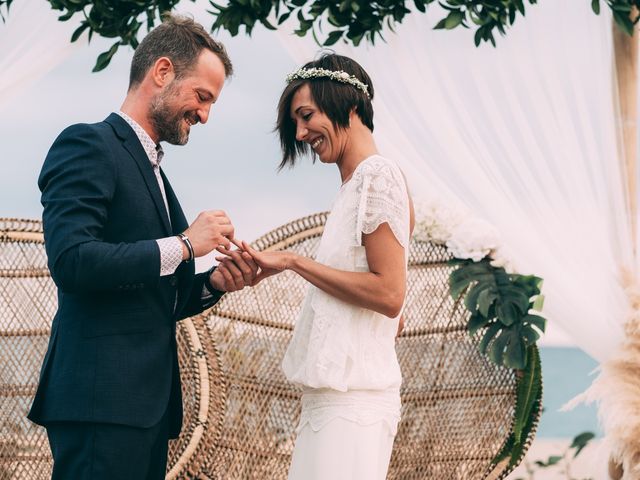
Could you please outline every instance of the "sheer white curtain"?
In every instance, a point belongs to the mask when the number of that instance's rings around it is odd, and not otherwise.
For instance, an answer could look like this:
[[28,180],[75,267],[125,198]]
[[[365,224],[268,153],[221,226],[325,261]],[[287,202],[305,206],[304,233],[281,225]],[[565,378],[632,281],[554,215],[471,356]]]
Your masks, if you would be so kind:
[[57,20],[59,13],[52,10],[45,0],[20,0],[13,3],[8,13],[3,9],[6,22],[0,24],[0,72],[0,109],[4,108],[8,100],[25,90],[40,78],[63,61],[76,49],[87,45],[80,40],[73,44],[69,43],[72,33],[79,24],[73,21],[61,22]]
[[[488,45],[474,48],[471,31],[432,31],[441,11],[409,15],[396,34],[386,34],[387,43],[356,48],[340,45],[334,49],[358,60],[372,77],[375,90],[375,137],[381,152],[397,160],[408,174],[414,196],[428,198],[436,196],[459,202],[497,227],[522,273],[532,273],[544,277],[545,316],[566,331],[577,345],[602,362],[615,351],[620,342],[628,304],[620,280],[620,265],[635,269],[625,191],[626,180],[617,148],[612,67],[611,20],[607,12],[595,17],[586,1],[545,2],[531,7],[494,49]],[[314,58],[319,48],[310,40],[280,32],[283,45],[300,64]]]

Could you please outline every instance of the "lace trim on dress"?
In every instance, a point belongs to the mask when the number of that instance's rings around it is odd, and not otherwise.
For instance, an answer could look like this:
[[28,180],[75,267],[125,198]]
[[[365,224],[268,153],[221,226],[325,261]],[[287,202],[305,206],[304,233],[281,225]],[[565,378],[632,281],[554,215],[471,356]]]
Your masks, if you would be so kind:
[[383,223],[387,223],[401,246],[406,250],[409,243],[409,217],[408,194],[405,180],[397,166],[383,157],[375,156],[364,161],[354,173],[353,181],[357,183],[357,192],[359,196],[359,205],[357,210],[356,229],[357,244],[361,244],[361,235],[372,233]]
[[307,390],[302,397],[302,410],[299,424],[297,428],[298,433],[308,423],[316,433],[335,418],[341,418],[363,426],[371,425],[380,422],[385,422],[391,434],[395,436],[400,418],[400,410],[401,406],[399,391],[376,391],[372,392],[362,391],[336,392],[325,389]]

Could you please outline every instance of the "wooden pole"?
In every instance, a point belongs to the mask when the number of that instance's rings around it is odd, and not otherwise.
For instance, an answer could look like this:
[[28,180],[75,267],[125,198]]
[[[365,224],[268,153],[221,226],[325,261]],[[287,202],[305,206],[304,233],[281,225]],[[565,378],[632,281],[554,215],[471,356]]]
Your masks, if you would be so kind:
[[[613,20],[612,22],[615,65],[618,93],[618,123],[619,139],[621,143],[623,156],[622,160],[627,180],[627,189],[633,252],[633,257],[636,257],[638,213],[637,196],[638,192],[637,187],[638,165],[637,161],[638,109],[637,105],[638,97],[638,32],[634,30],[634,35],[630,36],[622,31]],[[609,479],[614,480],[620,480],[624,474],[623,466],[610,457],[608,467]],[[637,9],[633,7],[631,17],[637,16]]]
[[[625,33],[612,20],[615,68],[618,90],[618,126],[624,154],[623,162],[626,170],[628,196],[634,255],[636,255],[638,215],[638,206],[637,202],[638,188],[637,182],[638,170],[637,156],[638,148],[637,142],[638,128],[638,109],[637,105],[638,97],[638,31],[632,37]],[[634,19],[638,11],[634,6],[630,16]]]

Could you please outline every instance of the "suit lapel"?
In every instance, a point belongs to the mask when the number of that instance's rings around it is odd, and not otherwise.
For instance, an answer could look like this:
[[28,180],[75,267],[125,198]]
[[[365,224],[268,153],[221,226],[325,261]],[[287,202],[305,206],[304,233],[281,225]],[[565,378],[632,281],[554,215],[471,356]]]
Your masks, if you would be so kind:
[[172,234],[176,234],[182,232],[189,226],[183,211],[171,186],[162,169],[160,171],[164,186],[171,219]]
[[135,133],[129,125],[118,114],[112,113],[105,121],[113,127],[116,133],[123,143],[123,146],[129,153],[134,160],[143,178],[147,188],[152,198],[167,235],[171,235],[171,227],[160,189],[151,164],[148,157]]
[[[185,231],[189,225],[175,194],[168,180],[161,169],[161,176],[163,181],[171,218],[172,234],[176,234]],[[194,262],[189,263],[182,263],[178,268],[176,272],[178,279],[177,303],[176,304],[175,312],[180,312],[189,299],[188,295],[190,291],[192,279],[195,272]]]

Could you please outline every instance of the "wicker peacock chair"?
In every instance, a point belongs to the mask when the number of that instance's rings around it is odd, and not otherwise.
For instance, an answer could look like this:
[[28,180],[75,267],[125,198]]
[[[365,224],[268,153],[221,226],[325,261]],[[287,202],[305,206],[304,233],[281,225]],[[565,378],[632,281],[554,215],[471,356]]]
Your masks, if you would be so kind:
[[[231,479],[285,479],[293,444],[293,435],[299,413],[299,390],[286,382],[279,367],[306,289],[304,281],[290,271],[267,279],[254,288],[226,295],[212,310],[179,323],[178,335],[185,407],[182,436],[170,445],[168,478]],[[405,311],[406,326],[396,345],[403,373],[402,416],[388,474],[388,479],[417,479],[460,480],[505,478],[511,469],[505,463],[495,466],[491,462],[509,435],[514,412],[516,379],[513,371],[495,366],[479,353],[475,341],[466,333],[467,312],[448,295],[449,255],[444,248],[428,243],[414,241],[411,246],[407,304]],[[56,307],[55,287],[47,271],[40,222],[0,219],[0,479],[49,479],[51,460],[44,430],[31,424],[25,417],[36,387],[40,365],[47,344],[50,322]],[[315,252],[327,215],[319,213],[282,226],[253,243],[257,249],[290,249],[309,256]],[[527,447],[536,431],[534,426],[527,441]]]

